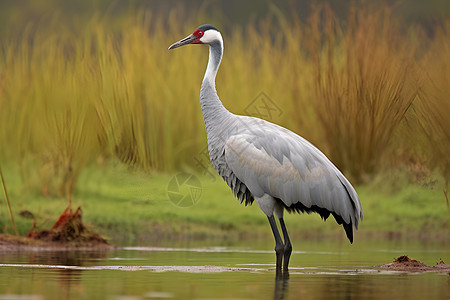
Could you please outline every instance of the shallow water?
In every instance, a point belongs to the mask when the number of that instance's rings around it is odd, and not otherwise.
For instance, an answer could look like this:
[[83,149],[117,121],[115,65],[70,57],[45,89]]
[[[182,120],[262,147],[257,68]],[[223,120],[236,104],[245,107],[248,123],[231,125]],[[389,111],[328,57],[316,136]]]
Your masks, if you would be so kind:
[[204,242],[199,241],[194,243],[167,243],[162,245],[125,247],[110,251],[29,251],[0,253],[0,299],[159,299],[163,298],[184,299],[371,299],[450,299],[450,275],[435,273],[410,274],[382,270],[374,266],[390,262],[401,254],[406,254],[433,266],[441,258],[446,262],[450,261],[450,248],[444,244],[429,244],[417,242],[369,242],[359,241],[352,245],[338,241],[330,242],[304,241],[294,244],[289,280],[275,280],[273,246],[268,241],[258,242],[240,242],[236,245],[216,246],[214,241]]

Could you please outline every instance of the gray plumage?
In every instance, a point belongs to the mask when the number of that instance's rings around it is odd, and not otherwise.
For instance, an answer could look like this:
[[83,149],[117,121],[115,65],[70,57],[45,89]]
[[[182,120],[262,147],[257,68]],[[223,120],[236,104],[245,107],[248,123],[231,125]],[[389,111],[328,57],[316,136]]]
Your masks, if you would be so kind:
[[[228,184],[237,198],[246,204],[251,204],[255,200],[269,218],[278,245],[279,234],[273,227],[273,211],[279,216],[285,239],[284,248],[290,248],[290,242],[282,219],[284,210],[302,212],[318,212],[325,220],[331,213],[338,223],[343,225],[349,240],[353,241],[353,226],[358,229],[359,220],[363,217],[361,205],[357,194],[352,186],[340,171],[330,162],[326,156],[308,141],[289,130],[261,119],[232,114],[222,105],[215,88],[215,78],[223,53],[222,37],[215,27],[208,25],[202,25],[191,35],[168,48],[175,48],[188,43],[202,43],[209,44],[209,60],[200,91],[200,102],[206,129],[210,159],[216,171]],[[288,255],[284,254],[286,272],[291,249],[283,249],[289,251]],[[278,251],[277,254],[277,272],[280,267],[278,263]]]

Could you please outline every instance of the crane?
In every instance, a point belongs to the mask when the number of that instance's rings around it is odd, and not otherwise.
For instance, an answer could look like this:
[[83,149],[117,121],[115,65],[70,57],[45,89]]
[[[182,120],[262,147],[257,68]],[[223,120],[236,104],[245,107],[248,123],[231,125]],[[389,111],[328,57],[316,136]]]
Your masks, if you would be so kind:
[[[325,220],[332,214],[338,224],[342,224],[349,242],[353,244],[353,226],[357,231],[359,222],[363,217],[362,208],[356,191],[344,176],[324,154],[304,138],[285,128],[258,118],[233,114],[226,109],[219,98],[215,86],[215,79],[223,54],[223,38],[217,28],[209,24],[198,26],[192,34],[170,46],[168,50],[189,44],[209,44],[209,58],[200,91],[200,102],[207,134],[208,150],[211,162],[217,172],[226,182],[238,199],[246,205],[250,205],[255,201],[267,217],[275,239],[276,275],[288,274],[289,261],[292,251],[292,246],[283,217],[284,210],[291,212],[317,213]],[[274,213],[278,219],[284,241],[282,239],[275,220]]]

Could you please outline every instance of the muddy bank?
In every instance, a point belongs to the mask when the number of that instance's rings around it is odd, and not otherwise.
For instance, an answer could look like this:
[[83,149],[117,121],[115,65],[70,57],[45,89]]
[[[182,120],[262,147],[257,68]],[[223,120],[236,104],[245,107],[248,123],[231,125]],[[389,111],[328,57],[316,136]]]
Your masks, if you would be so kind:
[[402,255],[397,258],[392,263],[379,265],[375,266],[377,267],[393,271],[412,272],[437,272],[450,273],[450,265],[445,263],[442,259],[439,262],[432,266],[427,265],[417,260],[409,258],[407,255]]
[[62,242],[57,242],[44,240],[40,240],[22,236],[17,236],[6,234],[0,234],[0,251],[4,252],[7,251],[30,250],[70,250],[74,249],[81,250],[104,250],[117,248],[115,246],[108,243],[99,242],[93,241],[84,242],[80,241]]

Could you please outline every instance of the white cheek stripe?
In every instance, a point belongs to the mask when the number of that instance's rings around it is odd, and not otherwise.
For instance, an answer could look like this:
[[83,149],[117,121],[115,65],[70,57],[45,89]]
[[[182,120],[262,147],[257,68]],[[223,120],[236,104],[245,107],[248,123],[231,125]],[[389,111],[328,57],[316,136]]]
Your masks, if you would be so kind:
[[223,45],[223,40],[221,35],[219,31],[213,30],[210,29],[210,30],[205,31],[204,34],[200,39],[201,42],[207,44],[212,42],[216,40],[220,40],[222,43]]

